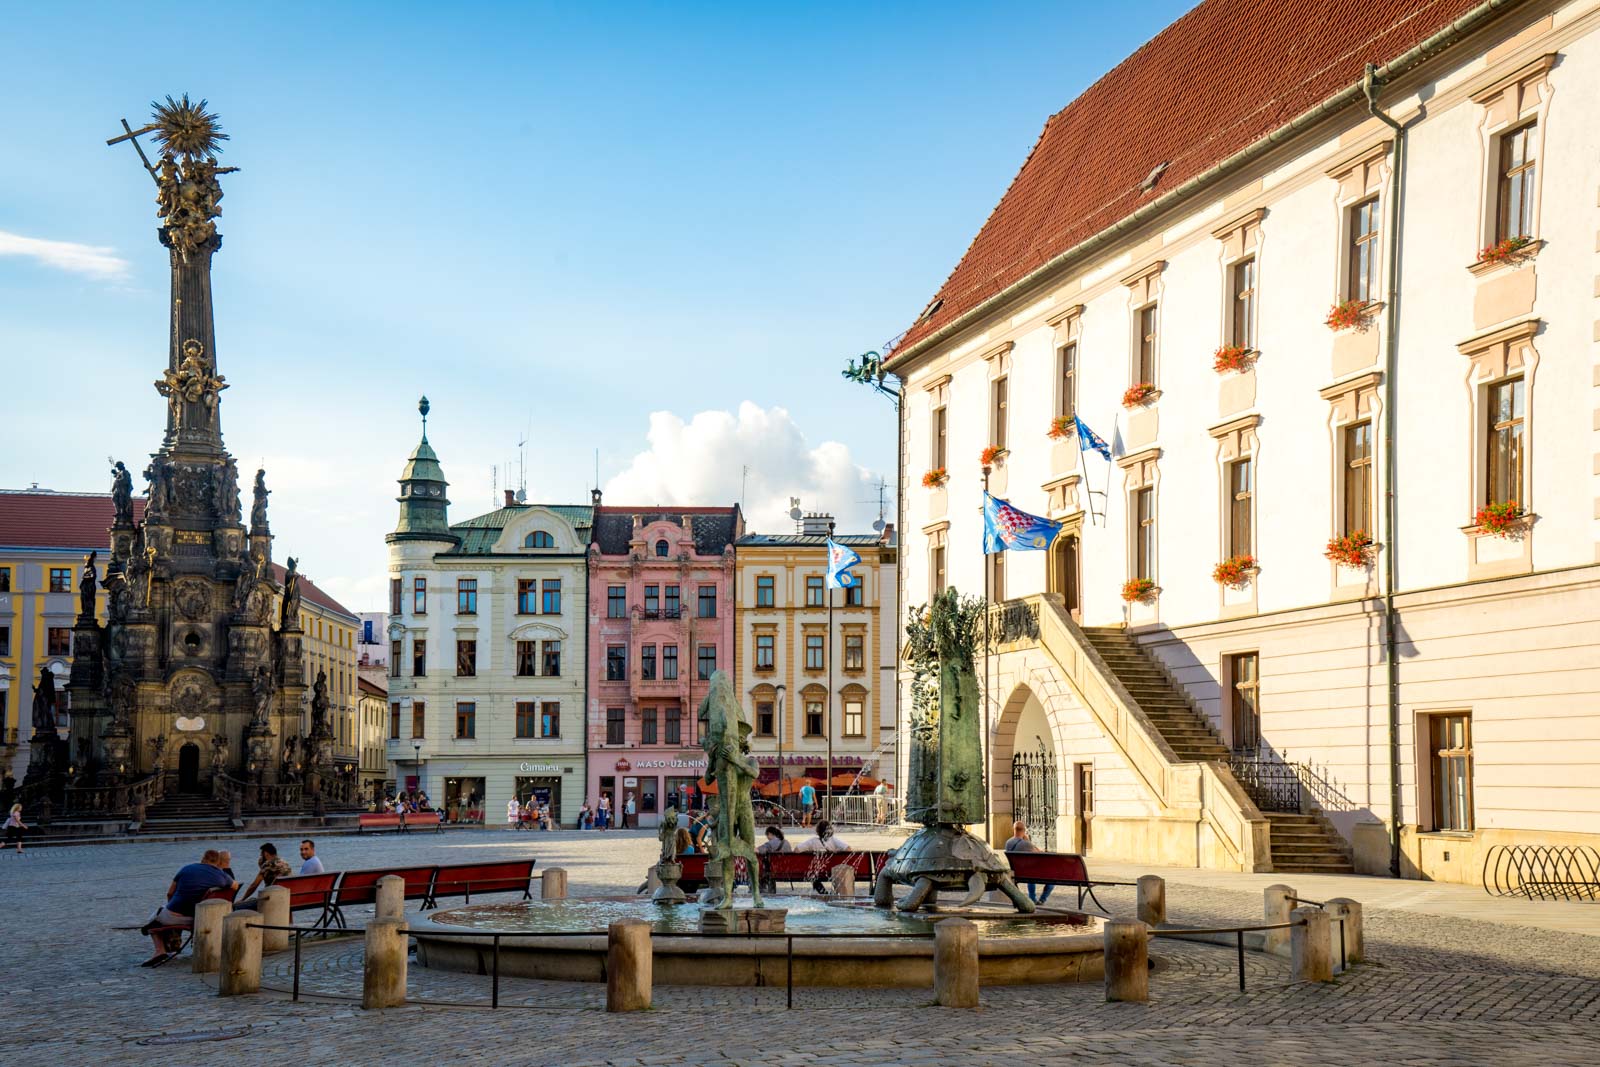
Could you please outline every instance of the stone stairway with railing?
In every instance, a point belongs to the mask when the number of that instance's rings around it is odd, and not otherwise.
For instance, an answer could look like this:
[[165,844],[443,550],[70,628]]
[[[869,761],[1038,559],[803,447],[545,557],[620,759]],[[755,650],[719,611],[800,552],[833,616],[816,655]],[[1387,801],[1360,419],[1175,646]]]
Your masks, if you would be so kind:
[[226,833],[233,830],[226,804],[209,796],[171,792],[147,809],[145,822],[141,828],[141,833],[184,835],[193,834]]

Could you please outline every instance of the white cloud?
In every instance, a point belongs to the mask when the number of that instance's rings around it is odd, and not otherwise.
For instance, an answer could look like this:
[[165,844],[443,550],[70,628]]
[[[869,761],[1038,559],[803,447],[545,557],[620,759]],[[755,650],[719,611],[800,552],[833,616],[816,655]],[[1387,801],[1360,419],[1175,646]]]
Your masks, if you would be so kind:
[[[648,434],[649,449],[636,454],[626,469],[605,483],[605,503],[617,505],[715,506],[739,502],[742,490],[746,517],[753,532],[790,533],[794,525],[788,514],[791,496],[800,498],[803,510],[834,513],[841,533],[866,533],[878,515],[876,474],[853,461],[846,445],[828,440],[812,447],[784,407],[764,409],[746,400],[736,413],[716,410],[700,412],[687,421],[672,412],[652,412]],[[886,520],[893,521],[893,495],[886,497]]]
[[0,231],[0,256],[14,256],[31,258],[49,267],[103,281],[119,281],[127,275],[128,262],[116,255],[113,248],[36,238]]

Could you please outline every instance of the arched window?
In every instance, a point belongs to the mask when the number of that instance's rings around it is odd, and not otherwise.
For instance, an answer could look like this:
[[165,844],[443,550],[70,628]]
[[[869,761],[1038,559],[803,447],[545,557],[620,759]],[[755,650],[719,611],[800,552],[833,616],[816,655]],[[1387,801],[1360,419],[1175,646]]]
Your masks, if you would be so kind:
[[524,540],[524,548],[551,548],[555,547],[553,536],[546,531],[540,530],[528,534]]
[[670,549],[668,541],[662,538],[655,543],[655,556],[663,558],[668,557]]

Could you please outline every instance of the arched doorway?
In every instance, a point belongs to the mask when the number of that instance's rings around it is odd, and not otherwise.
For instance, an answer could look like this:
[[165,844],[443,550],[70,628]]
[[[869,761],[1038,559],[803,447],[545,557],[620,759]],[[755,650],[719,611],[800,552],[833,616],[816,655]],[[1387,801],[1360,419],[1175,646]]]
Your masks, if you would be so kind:
[[1064,808],[1061,775],[1061,756],[1056,749],[1053,726],[1043,704],[1027,685],[1017,687],[1003,707],[996,730],[991,774],[996,784],[1009,783],[1009,805],[997,800],[994,813],[996,835],[1002,840],[1010,835],[1012,821],[1024,821],[1036,846],[1047,851],[1070,851],[1070,833],[1064,833],[1060,823]]
[[200,749],[194,742],[183,744],[179,752],[178,767],[178,790],[183,793],[195,793],[200,791],[199,775],[200,763]]
[[1066,533],[1057,538],[1051,548],[1049,572],[1049,592],[1063,596],[1065,609],[1076,619],[1081,619],[1080,542],[1076,533]]

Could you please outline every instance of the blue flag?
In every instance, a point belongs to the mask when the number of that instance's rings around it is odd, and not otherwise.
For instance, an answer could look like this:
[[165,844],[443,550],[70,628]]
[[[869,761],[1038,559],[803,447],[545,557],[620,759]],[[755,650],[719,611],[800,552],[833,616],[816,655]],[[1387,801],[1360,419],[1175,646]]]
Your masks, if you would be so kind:
[[858,553],[846,546],[839,544],[829,537],[826,542],[828,554],[826,585],[830,588],[850,588],[857,584],[857,579],[849,572],[849,568],[860,562],[861,558]]
[[1111,460],[1111,450],[1106,441],[1094,433],[1080,417],[1074,414],[1074,422],[1077,435],[1082,446],[1101,455],[1107,460]]
[[984,504],[984,554],[993,554],[1009,550],[1047,550],[1062,528],[1059,522],[1020,511],[1005,501],[986,493]]

